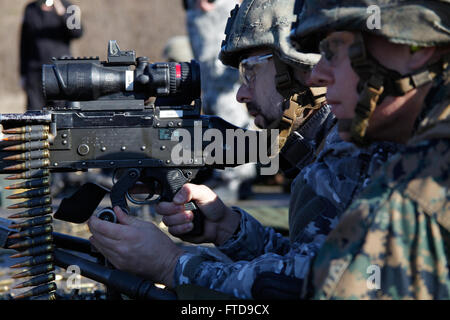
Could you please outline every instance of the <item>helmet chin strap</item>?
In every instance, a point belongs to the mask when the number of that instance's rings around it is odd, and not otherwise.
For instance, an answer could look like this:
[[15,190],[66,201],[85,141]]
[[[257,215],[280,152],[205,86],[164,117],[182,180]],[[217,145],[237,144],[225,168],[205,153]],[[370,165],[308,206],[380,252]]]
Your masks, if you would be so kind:
[[340,132],[350,132],[352,141],[359,146],[367,145],[370,141],[366,136],[369,120],[375,109],[383,100],[387,96],[402,96],[414,89],[430,83],[448,67],[449,59],[448,55],[436,63],[428,65],[408,75],[402,75],[396,71],[385,67],[378,62],[366,49],[362,33],[357,33],[354,42],[349,49],[349,55],[352,67],[360,78],[358,85],[359,99],[355,111],[355,115],[353,119],[340,119],[337,124]]
[[270,129],[279,129],[278,142],[278,150],[281,151],[291,133],[296,130],[318,109],[326,102],[326,88],[309,88],[298,81],[292,76],[291,68],[274,53],[273,57],[276,70],[275,80],[277,91],[281,94],[284,99],[283,106],[284,111],[282,117],[274,121],[268,125],[268,132],[270,136]]

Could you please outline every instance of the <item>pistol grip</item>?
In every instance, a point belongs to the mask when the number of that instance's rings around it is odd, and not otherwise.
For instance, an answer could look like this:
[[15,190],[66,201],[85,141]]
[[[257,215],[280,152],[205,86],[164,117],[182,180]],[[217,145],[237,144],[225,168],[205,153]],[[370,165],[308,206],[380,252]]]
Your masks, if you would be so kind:
[[194,202],[190,202],[186,204],[185,205],[185,209],[193,212],[193,222],[192,220],[193,225],[193,229],[189,232],[184,235],[191,236],[199,236],[203,234],[204,230],[204,224],[205,216]]
[[[166,185],[166,189],[164,190],[162,200],[165,201],[172,201],[175,195],[182,187],[185,183],[189,182],[189,178],[185,177],[182,171],[178,169],[173,169],[167,171],[164,181],[165,183],[162,185]],[[189,232],[184,235],[188,236],[199,236],[203,234],[204,230],[204,224],[205,216],[194,202],[190,202],[185,205],[186,210],[193,212],[193,229]]]

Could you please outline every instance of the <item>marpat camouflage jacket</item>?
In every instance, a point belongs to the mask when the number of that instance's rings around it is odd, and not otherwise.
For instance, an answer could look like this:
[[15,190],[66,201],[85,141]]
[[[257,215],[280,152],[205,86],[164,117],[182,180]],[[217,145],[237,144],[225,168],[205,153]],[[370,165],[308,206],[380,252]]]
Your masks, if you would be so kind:
[[312,281],[313,297],[317,299],[450,299],[450,276],[449,272],[450,244],[450,170],[450,108],[449,79],[432,88],[427,97],[424,110],[429,110],[420,124],[413,138],[408,142],[406,149],[394,156],[377,174],[355,203],[344,213],[338,226],[329,235],[313,264]]

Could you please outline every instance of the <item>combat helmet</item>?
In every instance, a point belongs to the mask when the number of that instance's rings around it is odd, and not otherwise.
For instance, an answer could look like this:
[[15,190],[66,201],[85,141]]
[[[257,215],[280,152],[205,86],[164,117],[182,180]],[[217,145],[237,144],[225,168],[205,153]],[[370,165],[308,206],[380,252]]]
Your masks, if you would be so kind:
[[289,35],[292,25],[296,20],[296,1],[288,0],[244,0],[240,6],[236,4],[236,8],[232,11],[225,30],[226,38],[223,42],[219,58],[224,64],[237,68],[242,54],[247,50],[262,47],[268,47],[275,51],[281,60],[296,67],[301,66],[310,69],[317,63],[320,58],[319,54],[298,52],[290,42]]
[[[225,31],[226,37],[222,44],[219,59],[226,65],[237,68],[244,54],[249,50],[263,48],[270,48],[273,52],[273,58],[276,70],[275,82],[279,93],[285,98],[285,111],[282,118],[269,125],[269,128],[279,128],[280,132],[279,149],[283,146],[287,137],[291,131],[300,125],[297,120],[305,108],[316,109],[322,106],[325,102],[325,88],[308,88],[294,79],[291,67],[300,68],[307,70],[311,70],[321,57],[318,53],[306,53],[296,50],[290,42],[289,36],[292,25],[296,20],[297,9],[301,7],[301,1],[285,0],[244,0],[241,5],[237,5],[231,12]],[[307,118],[302,118],[302,124]]]
[[386,95],[395,96],[401,96],[416,88],[449,76],[449,55],[445,56],[439,61],[407,75],[402,75],[395,71],[387,68],[377,61],[366,48],[364,41],[363,33],[378,35],[393,43],[411,46],[412,52],[422,47],[441,46],[446,46],[450,44],[450,0],[348,0],[344,1],[316,0],[305,0],[304,6],[298,17],[298,25],[291,33],[291,40],[299,46],[310,45],[323,37],[326,33],[334,31],[353,31],[357,32],[355,41],[349,49],[349,56],[352,67],[360,78],[358,89],[360,96],[353,119],[343,119],[338,122],[341,131],[351,131],[352,140],[357,144],[362,145],[368,143],[365,135],[370,117],[376,107]]

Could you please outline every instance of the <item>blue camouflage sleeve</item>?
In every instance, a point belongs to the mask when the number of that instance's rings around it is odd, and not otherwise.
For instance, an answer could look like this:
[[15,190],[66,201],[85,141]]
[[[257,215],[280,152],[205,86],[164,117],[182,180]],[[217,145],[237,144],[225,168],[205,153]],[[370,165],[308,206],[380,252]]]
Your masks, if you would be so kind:
[[278,233],[272,228],[262,226],[260,222],[258,221],[245,211],[237,207],[233,207],[233,210],[240,212],[241,216],[240,229],[238,233],[233,236],[221,246],[216,247],[233,260],[252,260],[261,255],[267,253],[276,253],[282,255],[287,253],[290,249],[290,244],[289,240]]
[[[289,240],[276,233],[272,228],[263,227],[259,222],[241,209],[233,208],[240,211],[242,215],[240,232],[233,239],[229,239],[220,249],[231,258],[234,262],[225,262],[207,250],[200,250],[196,253],[185,253],[179,258],[174,275],[174,285],[192,284],[235,296],[241,299],[252,299],[252,287],[258,276],[267,272],[296,278],[301,280],[307,278],[311,262],[327,237],[318,229],[314,228],[314,235],[310,234],[310,242],[295,242],[291,244]],[[299,297],[303,296],[306,291],[304,287],[299,292]]]
[[[317,248],[315,244],[305,244],[301,245],[293,245],[290,251],[284,255],[280,255],[273,253],[266,253],[250,261],[246,261],[242,260],[229,263],[220,262],[214,255],[208,255],[207,250],[199,254],[186,253],[180,257],[175,270],[174,277],[174,285],[179,286],[185,284],[192,284],[221,292],[227,294],[232,295],[240,299],[252,299],[252,287],[257,277],[263,273],[267,272],[294,277],[298,279],[305,279],[308,275],[310,264]],[[299,291],[299,295],[303,294]]]

